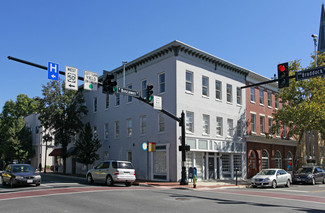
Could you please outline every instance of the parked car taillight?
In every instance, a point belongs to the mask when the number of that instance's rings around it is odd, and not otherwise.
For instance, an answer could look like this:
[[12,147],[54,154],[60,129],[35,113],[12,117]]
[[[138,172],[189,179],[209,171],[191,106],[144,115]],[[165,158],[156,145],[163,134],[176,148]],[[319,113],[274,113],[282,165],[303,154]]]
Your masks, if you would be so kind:
[[119,170],[116,170],[114,174],[115,175],[119,175]]

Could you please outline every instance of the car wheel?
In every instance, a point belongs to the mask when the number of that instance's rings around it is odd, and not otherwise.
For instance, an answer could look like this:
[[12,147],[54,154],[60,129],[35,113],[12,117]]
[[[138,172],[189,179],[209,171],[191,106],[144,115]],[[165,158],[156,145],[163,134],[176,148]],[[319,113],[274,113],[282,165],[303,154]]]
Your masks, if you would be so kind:
[[36,185],[35,183],[36,187],[41,185],[39,184],[41,183],[36,183]]
[[127,182],[124,184],[128,187],[130,187],[132,184],[133,183]]
[[2,185],[5,186],[7,185],[5,181],[3,179],[2,181]]
[[325,184],[325,178],[324,176],[323,181],[322,183]]
[[88,184],[92,184],[94,182],[91,174],[88,174],[87,177],[87,182]]
[[316,181],[315,182],[315,178],[312,178],[312,183],[310,184],[315,185]]
[[252,185],[253,188],[257,188],[257,186],[256,185]]
[[290,180],[287,180],[286,187],[288,187],[289,189],[290,185]]
[[275,180],[273,180],[272,183],[272,187],[274,190],[277,186],[277,184]]
[[10,179],[10,187],[13,188],[14,187],[14,183],[13,179]]
[[106,183],[108,186],[112,186],[114,183],[114,182],[111,176],[109,174],[106,179]]

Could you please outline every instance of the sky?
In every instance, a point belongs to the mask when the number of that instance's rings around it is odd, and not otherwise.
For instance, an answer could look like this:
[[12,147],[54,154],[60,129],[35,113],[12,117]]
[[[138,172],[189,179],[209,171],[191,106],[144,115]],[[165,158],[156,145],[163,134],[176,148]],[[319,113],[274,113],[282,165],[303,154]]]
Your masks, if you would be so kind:
[[[215,56],[269,78],[276,74],[277,64],[301,58],[302,67],[307,67],[312,60],[310,56],[314,53],[314,44],[311,34],[319,34],[319,28],[322,0],[186,0],[57,0],[53,1],[35,0],[0,0],[0,72],[1,76],[0,97],[1,112],[6,101],[15,100],[18,94],[25,94],[32,98],[37,96],[42,97],[42,86],[49,82],[47,71],[11,60],[6,57],[10,56],[46,66],[49,61],[58,63],[60,70],[64,71],[66,65],[79,68],[79,76],[83,76],[83,70],[95,72],[102,76],[103,70],[112,70],[122,65],[122,61],[131,61],[173,41],[177,40]],[[61,74],[60,79],[65,79]]]

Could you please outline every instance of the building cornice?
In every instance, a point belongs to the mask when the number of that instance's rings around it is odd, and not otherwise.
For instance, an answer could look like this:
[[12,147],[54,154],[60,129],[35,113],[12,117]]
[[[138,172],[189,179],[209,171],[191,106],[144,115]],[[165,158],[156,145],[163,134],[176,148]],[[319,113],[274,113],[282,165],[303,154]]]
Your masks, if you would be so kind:
[[266,144],[279,145],[292,146],[296,147],[297,145],[297,141],[291,140],[286,140],[278,138],[268,138],[260,136],[252,135],[246,135],[245,138],[247,143],[251,142],[254,143],[261,143]]
[[[176,40],[155,50],[130,62],[125,65],[125,71],[132,70],[138,71],[137,70],[138,67],[146,64],[154,60],[167,55],[174,56],[178,56],[182,53],[187,54],[193,57],[195,57],[203,61],[211,63],[215,68],[219,66],[227,68],[231,71],[239,73],[247,76],[251,71],[222,59],[212,55],[186,44]],[[123,65],[111,71],[118,74],[123,72]]]

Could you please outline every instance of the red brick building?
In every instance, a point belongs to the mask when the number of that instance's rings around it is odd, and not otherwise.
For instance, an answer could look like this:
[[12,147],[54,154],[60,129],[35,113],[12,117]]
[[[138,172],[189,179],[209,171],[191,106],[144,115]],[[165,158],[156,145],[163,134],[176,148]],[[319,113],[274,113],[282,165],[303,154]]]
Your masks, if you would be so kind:
[[[273,123],[273,112],[282,107],[276,95],[278,92],[278,87],[277,83],[267,84],[246,88],[246,110],[247,132],[245,137],[247,146],[247,178],[251,178],[262,169],[269,168],[282,168],[291,173],[297,143],[294,139],[288,137],[289,128],[285,126],[278,129],[274,135],[270,134],[270,129]],[[249,85],[271,80],[252,72],[247,77],[246,84]]]

